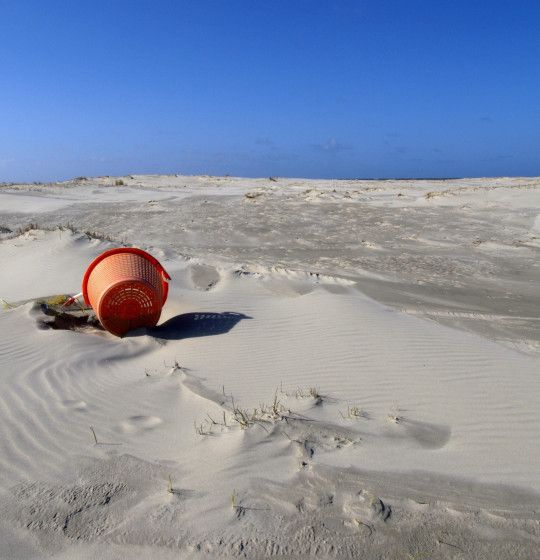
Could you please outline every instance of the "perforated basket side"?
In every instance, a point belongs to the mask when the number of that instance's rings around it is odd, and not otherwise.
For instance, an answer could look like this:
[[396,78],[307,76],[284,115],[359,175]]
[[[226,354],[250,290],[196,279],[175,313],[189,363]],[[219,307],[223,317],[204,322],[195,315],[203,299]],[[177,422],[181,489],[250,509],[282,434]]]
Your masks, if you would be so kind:
[[144,326],[150,327],[155,325],[159,319],[164,299],[163,289],[165,284],[161,270],[156,267],[152,261],[137,253],[120,251],[115,251],[95,263],[87,279],[86,288],[86,294],[89,302],[103,326],[112,333],[121,336],[129,330]]
[[82,283],[82,294],[87,305],[92,305],[90,300],[89,287],[94,271],[102,261],[118,254],[127,255],[137,255],[152,265],[159,273],[161,281],[162,305],[165,303],[168,293],[168,283],[170,276],[156,258],[142,250],[138,248],[130,248],[122,247],[108,250],[101,254],[92,261],[85,272]]
[[103,326],[112,333],[121,336],[130,330],[142,327],[152,327],[156,325],[161,314],[161,300],[154,287],[141,280],[129,280],[115,284],[102,294],[96,313]]

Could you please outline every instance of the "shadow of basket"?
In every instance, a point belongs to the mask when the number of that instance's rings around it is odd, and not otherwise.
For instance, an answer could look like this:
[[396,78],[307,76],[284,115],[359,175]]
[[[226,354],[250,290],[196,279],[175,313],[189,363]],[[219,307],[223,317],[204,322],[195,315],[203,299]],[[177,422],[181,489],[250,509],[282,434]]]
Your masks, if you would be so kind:
[[178,340],[188,338],[203,337],[224,334],[228,332],[238,324],[241,320],[253,318],[241,313],[231,312],[192,312],[178,315],[169,319],[160,325],[147,330],[148,334],[157,338],[167,340]]

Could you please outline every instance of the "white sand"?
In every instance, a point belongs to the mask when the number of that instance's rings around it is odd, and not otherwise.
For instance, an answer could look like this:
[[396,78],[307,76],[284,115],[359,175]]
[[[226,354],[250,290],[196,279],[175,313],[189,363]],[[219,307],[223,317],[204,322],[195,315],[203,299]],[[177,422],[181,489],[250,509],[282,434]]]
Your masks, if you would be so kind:
[[[0,244],[0,298],[19,305],[0,311],[0,558],[203,558],[240,557],[441,558],[534,558],[540,544],[540,369],[538,321],[538,180],[529,179],[467,180],[459,182],[350,182],[270,181],[187,177],[134,177],[123,187],[109,187],[114,178],[46,186],[13,186],[0,189],[0,225],[13,230],[33,219],[48,227],[69,222],[78,230],[92,229],[153,251],[174,279],[159,328],[120,339],[94,329],[79,332],[38,328],[47,318],[32,300],[55,294],[79,292],[82,273],[93,257],[116,244],[66,230],[32,230],[20,235],[5,233]],[[234,407],[257,412],[257,421],[245,429],[234,419]],[[20,210],[3,202],[32,200]]]

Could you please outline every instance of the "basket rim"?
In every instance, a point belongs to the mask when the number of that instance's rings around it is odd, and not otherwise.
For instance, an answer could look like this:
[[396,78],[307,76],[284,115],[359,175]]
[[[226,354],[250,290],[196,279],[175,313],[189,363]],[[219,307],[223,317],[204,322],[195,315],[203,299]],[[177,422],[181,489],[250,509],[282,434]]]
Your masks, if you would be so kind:
[[159,261],[153,256],[141,249],[134,247],[120,247],[108,250],[97,256],[90,264],[87,268],[83,277],[82,286],[82,291],[85,303],[91,305],[89,300],[87,288],[88,281],[93,270],[99,262],[112,255],[126,253],[135,254],[144,258],[157,268],[161,274],[162,280],[162,290],[163,294],[162,301],[162,305],[165,303],[168,295],[168,282],[171,278]]

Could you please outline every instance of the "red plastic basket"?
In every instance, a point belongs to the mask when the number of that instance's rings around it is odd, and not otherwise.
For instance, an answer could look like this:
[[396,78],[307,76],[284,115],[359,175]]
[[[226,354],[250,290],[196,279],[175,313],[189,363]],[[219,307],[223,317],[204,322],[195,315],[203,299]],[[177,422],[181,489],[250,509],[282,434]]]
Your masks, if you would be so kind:
[[167,298],[169,276],[158,260],[141,249],[133,248],[118,248],[106,251],[93,260],[87,269],[83,278],[82,291],[86,304],[92,307],[103,327],[113,334],[122,337],[127,331],[142,327],[154,327],[160,318],[162,308]]

